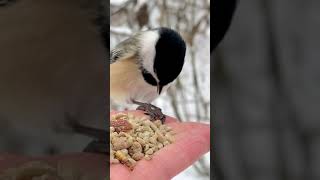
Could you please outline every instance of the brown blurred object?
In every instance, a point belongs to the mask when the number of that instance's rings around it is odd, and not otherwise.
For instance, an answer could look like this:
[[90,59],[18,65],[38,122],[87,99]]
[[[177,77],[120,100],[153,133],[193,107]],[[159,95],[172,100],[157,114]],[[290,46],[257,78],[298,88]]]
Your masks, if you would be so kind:
[[147,3],[144,3],[139,9],[136,15],[136,18],[140,28],[141,28],[148,24],[149,18],[148,7]]

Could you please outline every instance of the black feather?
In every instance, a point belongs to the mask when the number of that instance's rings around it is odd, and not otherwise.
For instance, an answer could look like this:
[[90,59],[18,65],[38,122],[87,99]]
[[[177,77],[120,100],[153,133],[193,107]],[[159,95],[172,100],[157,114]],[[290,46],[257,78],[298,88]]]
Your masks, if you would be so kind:
[[211,11],[211,17],[212,15],[210,26],[211,26],[213,30],[211,36],[211,48],[210,46],[211,51],[215,49],[220,42],[221,42],[227,31],[229,27],[236,7],[237,1],[238,0],[215,0],[213,3]]
[[180,73],[182,69],[184,62],[186,50],[186,45],[183,39],[178,33],[171,29],[162,27],[158,29],[159,34],[159,38],[156,44],[156,53],[154,63],[154,70],[159,80],[159,85],[164,86],[171,82],[175,80]]

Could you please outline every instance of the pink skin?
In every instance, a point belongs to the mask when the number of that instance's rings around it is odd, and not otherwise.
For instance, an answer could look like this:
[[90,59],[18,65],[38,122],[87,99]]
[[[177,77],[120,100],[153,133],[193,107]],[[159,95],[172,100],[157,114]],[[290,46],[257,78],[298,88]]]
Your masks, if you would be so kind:
[[[170,179],[191,165],[196,161],[204,154],[209,151],[210,147],[210,130],[209,125],[198,123],[190,123],[192,122],[181,123],[177,122],[173,117],[167,117],[166,124],[173,128],[174,132],[176,132],[175,141],[174,143],[161,149],[160,151],[156,152],[152,160],[148,161],[144,160],[139,161],[133,171],[131,171],[123,165],[119,164],[112,164],[110,170],[111,180],[134,180],[149,179],[166,180]],[[133,113],[141,116],[142,112],[137,111]]]
[[[110,167],[110,172],[111,180],[133,180],[150,179],[165,180],[170,179],[191,165],[196,161],[210,149],[210,130],[209,125],[198,123],[194,123],[188,122],[184,123],[180,123],[171,117],[167,117],[166,122],[172,128],[176,134],[175,137],[175,142],[156,152],[151,161],[143,160],[139,161],[133,171],[131,171],[125,166],[121,164],[112,164]],[[31,160],[44,160],[53,165],[57,163],[57,161],[66,160],[76,162],[77,165],[86,172],[90,172],[104,176],[106,175],[104,164],[108,161],[108,157],[102,155],[86,153],[71,153],[73,154],[68,154],[46,157],[28,157],[6,154],[0,154],[0,172],[5,169],[12,167]],[[129,111],[137,115],[143,115],[143,113],[139,111]],[[117,112],[110,112],[113,114]]]

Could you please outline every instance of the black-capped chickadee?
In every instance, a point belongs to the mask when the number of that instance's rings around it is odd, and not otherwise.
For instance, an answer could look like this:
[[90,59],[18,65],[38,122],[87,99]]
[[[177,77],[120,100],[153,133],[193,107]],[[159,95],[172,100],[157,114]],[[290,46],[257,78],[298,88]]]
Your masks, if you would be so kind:
[[110,91],[111,99],[119,103],[137,104],[140,106],[136,109],[144,110],[153,120],[159,119],[164,121],[166,117],[162,114],[160,109],[150,104],[155,99],[164,91],[167,89],[180,73],[183,68],[186,50],[186,44],[180,35],[175,31],[168,28],[163,27],[140,32],[118,44],[111,52],[110,61]]

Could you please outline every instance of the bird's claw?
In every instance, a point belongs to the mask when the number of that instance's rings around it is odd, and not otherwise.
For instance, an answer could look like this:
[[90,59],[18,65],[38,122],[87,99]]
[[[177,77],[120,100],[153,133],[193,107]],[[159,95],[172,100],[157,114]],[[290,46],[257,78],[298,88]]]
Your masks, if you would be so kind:
[[163,123],[165,122],[166,116],[163,114],[161,109],[153,105],[148,103],[144,103],[133,100],[133,103],[137,104],[139,106],[135,109],[138,110],[145,111],[144,115],[145,114],[149,116],[150,116],[151,121],[154,121],[159,120]]
[[66,115],[66,122],[69,127],[72,128],[73,132],[91,137],[95,139],[87,145],[83,151],[83,152],[87,152],[103,154],[109,155],[109,149],[107,140],[109,133],[109,131],[102,129],[98,129],[90,127],[85,126],[81,124],[73,117],[67,114]]

